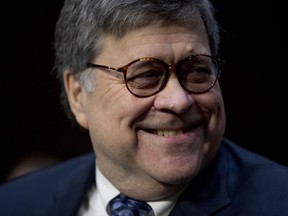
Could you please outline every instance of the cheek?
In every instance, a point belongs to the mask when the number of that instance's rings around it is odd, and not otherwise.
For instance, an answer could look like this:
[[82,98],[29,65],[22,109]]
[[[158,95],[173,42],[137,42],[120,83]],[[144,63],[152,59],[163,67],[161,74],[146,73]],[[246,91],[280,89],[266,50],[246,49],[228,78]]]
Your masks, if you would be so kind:
[[224,104],[222,94],[219,85],[217,85],[208,92],[204,94],[196,96],[195,99],[200,108],[206,116],[208,121],[207,129],[206,133],[210,134],[209,135],[211,139],[221,139],[224,134],[225,129],[226,125],[226,117]]
[[133,114],[122,104],[116,100],[113,104],[112,100],[109,102],[105,100],[105,102],[100,100],[96,101],[94,106],[89,111],[89,128],[88,128],[90,135],[93,147],[95,151],[99,164],[115,161],[116,164],[127,159],[124,158],[131,158],[131,153],[135,144],[136,140],[135,136],[131,127],[130,119],[128,117],[127,113]]
[[223,99],[222,94],[220,89],[219,84],[217,84],[209,91],[203,94],[195,95],[195,100],[199,107],[206,112],[208,116],[216,117],[220,119],[225,118],[225,111]]
[[153,102],[152,98],[139,98],[131,94],[126,87],[122,74],[118,73],[112,75],[106,73],[108,72],[103,73],[99,72],[95,78],[95,92],[91,96],[91,100],[90,104],[92,105],[93,112],[100,112],[99,115],[106,114],[109,119],[113,119],[115,121],[133,121],[133,119],[136,119],[145,112],[151,107]]
[[131,93],[127,91],[119,88],[118,90],[112,90],[104,92],[98,91],[95,92],[90,95],[88,109],[87,107],[88,124],[88,128],[90,132],[92,140],[95,146],[95,148],[99,145],[105,145],[117,149],[119,152],[121,148],[125,149],[129,148],[133,148],[134,144],[136,146],[137,139],[135,129],[135,125],[138,119],[141,119],[150,108],[152,103],[151,99],[145,99],[134,97]]
[[223,131],[226,125],[226,119],[225,108],[223,99],[221,91],[219,85],[216,85],[214,91],[214,99],[215,100],[211,99],[211,103],[212,107],[211,108],[213,111],[213,115],[215,119],[215,122],[213,122],[215,127],[219,126],[220,129],[221,127]]

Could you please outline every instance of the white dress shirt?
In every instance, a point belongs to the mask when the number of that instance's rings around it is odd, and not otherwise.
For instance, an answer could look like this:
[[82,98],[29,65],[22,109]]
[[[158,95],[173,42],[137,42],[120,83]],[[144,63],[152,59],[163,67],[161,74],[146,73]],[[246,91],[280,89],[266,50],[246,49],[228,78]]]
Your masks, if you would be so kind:
[[[111,199],[112,199],[120,193],[108,180],[100,171],[97,167],[96,170],[96,185],[92,186],[87,195],[87,199],[83,202],[78,214],[78,216],[109,216],[107,212],[107,205]],[[152,207],[153,211],[149,216],[168,216],[175,204],[177,199],[180,194],[177,195],[168,199],[170,200],[147,202]]]

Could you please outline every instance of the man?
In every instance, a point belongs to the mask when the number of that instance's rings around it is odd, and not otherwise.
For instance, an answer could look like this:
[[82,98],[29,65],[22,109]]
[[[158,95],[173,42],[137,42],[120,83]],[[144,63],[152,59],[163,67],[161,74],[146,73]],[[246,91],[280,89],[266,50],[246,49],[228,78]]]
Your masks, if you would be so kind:
[[[288,169],[266,159],[242,149],[223,137],[225,129],[225,113],[223,100],[218,80],[223,62],[217,56],[219,41],[218,25],[214,18],[212,5],[207,0],[167,0],[163,1],[133,0],[66,0],[56,26],[55,41],[56,58],[55,66],[64,89],[63,102],[70,117],[89,132],[96,157],[87,155],[7,183],[0,188],[1,200],[0,215],[20,215],[117,215],[111,206],[118,206],[123,196],[133,198],[133,204],[138,201],[148,202],[149,215],[167,216],[174,215],[285,215],[288,210],[286,196],[288,189]],[[120,206],[121,215],[132,215],[135,209],[127,210]],[[112,203],[117,196],[117,204]]]

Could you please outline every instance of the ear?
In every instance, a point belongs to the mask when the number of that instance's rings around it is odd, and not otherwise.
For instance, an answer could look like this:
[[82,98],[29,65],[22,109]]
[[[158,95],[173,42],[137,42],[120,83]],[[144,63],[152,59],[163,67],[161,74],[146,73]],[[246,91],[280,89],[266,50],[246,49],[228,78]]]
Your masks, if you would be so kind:
[[86,94],[87,92],[81,87],[80,83],[71,72],[72,71],[67,70],[65,72],[64,70],[63,78],[65,90],[67,95],[71,110],[73,113],[78,123],[83,127],[87,129],[88,129],[88,124],[86,112],[85,107],[85,99],[87,95]]

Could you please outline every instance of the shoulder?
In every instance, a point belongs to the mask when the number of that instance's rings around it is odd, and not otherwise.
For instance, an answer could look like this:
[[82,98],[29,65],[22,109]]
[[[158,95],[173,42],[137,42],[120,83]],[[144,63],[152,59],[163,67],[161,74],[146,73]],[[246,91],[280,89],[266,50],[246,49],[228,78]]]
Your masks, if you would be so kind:
[[[233,143],[228,140],[224,140],[223,143],[224,154],[227,159],[227,182],[232,202],[238,203],[239,205],[243,206],[242,211],[245,211],[244,206],[250,206],[252,210],[254,208],[256,213],[268,211],[269,212],[279,212],[288,211],[287,201],[288,187],[288,167],[277,163],[256,153],[249,151]],[[240,207],[237,211],[241,211]]]
[[90,169],[94,164],[95,158],[94,154],[90,153],[82,155],[81,155],[61,162],[45,168],[28,173],[10,180],[1,185],[0,186],[0,193],[1,191],[6,189],[6,188],[19,186],[24,185],[27,183],[31,183],[31,181],[39,181],[50,182],[52,185],[54,181],[51,182],[50,180],[57,180],[58,178],[62,178],[63,176],[67,177],[71,176],[76,175],[77,172],[80,172],[86,169]]
[[246,149],[242,147],[227,139],[223,139],[220,151],[220,154],[225,155],[227,163],[228,163],[229,167],[229,169],[242,172],[246,172],[250,170],[256,170],[254,169],[261,171],[275,172],[275,171],[280,173],[287,174],[288,170],[288,167],[275,162],[268,158],[259,154]]
[[[55,199],[60,193],[64,194],[72,189],[75,193],[75,197],[83,191],[86,190],[85,183],[92,185],[91,184],[95,176],[95,157],[93,153],[82,155],[49,167],[44,169],[35,171],[11,180],[5,183],[0,186],[0,201],[1,205],[0,210],[0,215],[12,215],[11,212],[13,212],[13,216],[20,215],[24,215],[30,212],[44,211],[46,208],[46,216],[50,210],[54,208],[50,207],[55,203]],[[29,215],[38,215],[32,213]]]
[[[239,180],[241,179],[241,182],[245,182],[250,181],[257,178],[257,182],[255,186],[260,184],[262,181],[266,184],[269,182],[282,183],[288,187],[288,180],[287,182],[288,174],[288,167],[277,163],[263,156],[256,153],[250,151],[224,138],[222,145],[222,156],[224,156],[228,165],[228,171],[231,176],[237,176]],[[245,176],[249,178],[239,178]]]

